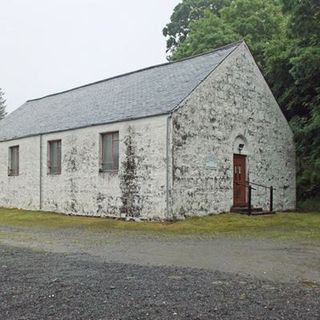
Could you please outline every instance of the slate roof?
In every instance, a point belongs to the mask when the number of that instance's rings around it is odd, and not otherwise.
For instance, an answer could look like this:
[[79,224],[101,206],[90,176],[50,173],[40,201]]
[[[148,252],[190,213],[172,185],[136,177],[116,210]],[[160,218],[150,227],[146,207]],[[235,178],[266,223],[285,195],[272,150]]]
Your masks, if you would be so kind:
[[65,130],[146,117],[169,113],[177,106],[241,43],[237,42],[207,53],[178,61],[155,66],[129,73],[40,98],[28,101],[0,122],[0,141]]

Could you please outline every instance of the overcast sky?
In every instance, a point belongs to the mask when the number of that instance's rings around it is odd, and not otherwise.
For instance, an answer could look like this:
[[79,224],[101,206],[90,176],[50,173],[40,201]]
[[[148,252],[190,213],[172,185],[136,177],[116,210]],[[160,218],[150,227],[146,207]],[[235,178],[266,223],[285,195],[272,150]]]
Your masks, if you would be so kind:
[[5,93],[9,113],[14,110],[27,100],[67,89],[166,61],[166,48],[165,39],[162,34],[162,29],[169,20],[174,7],[181,1],[177,0],[38,0],[0,0],[0,87]]

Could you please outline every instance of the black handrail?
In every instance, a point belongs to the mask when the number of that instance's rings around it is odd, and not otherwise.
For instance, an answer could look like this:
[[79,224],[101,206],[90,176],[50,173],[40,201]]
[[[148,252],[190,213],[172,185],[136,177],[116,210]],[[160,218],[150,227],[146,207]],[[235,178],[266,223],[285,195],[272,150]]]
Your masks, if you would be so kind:
[[261,184],[253,183],[255,182],[246,181],[246,183],[245,184],[237,182],[234,182],[238,185],[241,185],[247,187],[248,189],[248,215],[251,215],[252,211],[252,190],[256,190],[256,189],[252,187],[252,185],[262,187],[270,190],[270,201],[269,206],[270,212],[273,212],[273,191],[276,189],[272,187],[274,186],[266,186]]
[[271,186],[268,186],[264,185],[249,181],[246,181],[246,184],[247,182],[249,186],[250,184],[253,185],[262,187],[268,189],[273,188],[274,191],[276,189]]
[[252,198],[252,187],[250,184],[248,187],[248,215],[251,215],[252,206],[251,202]]
[[252,182],[248,181],[246,181],[250,186],[251,184],[257,186],[265,188],[265,189],[269,189],[270,195],[270,199],[269,208],[270,212],[273,212],[273,191],[276,189],[272,186],[268,186]]
[[[235,184],[244,186],[249,187],[249,184],[248,183],[244,184],[243,183],[235,182]],[[256,189],[252,187],[252,190],[256,190]]]
[[270,188],[270,212],[273,212],[273,193],[274,189],[272,185]]

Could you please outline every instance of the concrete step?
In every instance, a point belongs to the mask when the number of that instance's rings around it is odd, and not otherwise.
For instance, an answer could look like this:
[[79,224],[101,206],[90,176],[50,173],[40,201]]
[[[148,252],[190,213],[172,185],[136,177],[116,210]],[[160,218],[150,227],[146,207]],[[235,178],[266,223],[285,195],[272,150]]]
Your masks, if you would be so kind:
[[[244,206],[245,207],[233,207],[231,208],[231,212],[243,213],[247,213],[248,211],[248,207]],[[252,207],[251,210],[252,214],[254,212],[261,212],[264,210],[261,208],[256,208]]]
[[260,212],[253,212],[250,214],[256,216],[261,215],[267,215],[274,214],[277,212],[271,211],[262,211]]
[[[265,211],[264,212],[262,208],[259,207],[257,208],[252,207],[254,208],[251,208],[251,215],[260,215],[275,214],[275,212]],[[233,212],[243,214],[248,214],[248,207],[232,207],[230,211]]]

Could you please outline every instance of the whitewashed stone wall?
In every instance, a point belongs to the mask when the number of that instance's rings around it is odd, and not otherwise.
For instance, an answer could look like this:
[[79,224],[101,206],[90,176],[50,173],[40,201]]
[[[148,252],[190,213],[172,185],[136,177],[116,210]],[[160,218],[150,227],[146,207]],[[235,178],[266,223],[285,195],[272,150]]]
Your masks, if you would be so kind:
[[[125,190],[121,185],[121,176],[125,169],[124,164],[126,149],[124,142],[130,130],[135,153],[136,172],[134,182],[138,191],[134,196],[139,208],[141,218],[164,219],[166,211],[166,117],[162,116],[112,124],[42,135],[42,198],[41,209],[72,214],[99,216],[120,216],[123,207],[122,200]],[[0,206],[30,209],[40,209],[40,136],[0,143]],[[120,145],[120,166],[119,173],[99,172],[99,161],[100,133],[119,131]],[[62,139],[62,175],[47,175],[47,145],[49,140]],[[8,177],[7,167],[8,161],[8,146],[20,145],[20,175],[16,177]]]
[[[247,178],[254,182],[265,185],[274,186],[274,209],[279,210],[295,209],[295,151],[292,133],[279,107],[262,76],[245,44],[242,44],[185,100],[173,115],[172,120],[173,133],[172,186],[171,212],[176,215],[206,214],[212,212],[228,212],[233,204],[233,157],[235,142],[239,136],[246,144],[243,152],[247,155]],[[269,192],[259,187],[253,193],[253,205],[265,208],[269,206]]]
[[[40,146],[40,142],[39,137],[31,137],[12,141],[2,142],[0,144],[0,207],[13,207],[35,209],[39,209],[39,186],[40,168],[39,164]],[[8,161],[9,157],[9,147],[15,146],[19,145],[19,151],[21,162],[20,160],[19,176],[8,176],[8,169],[9,165]]]

